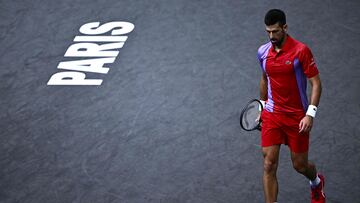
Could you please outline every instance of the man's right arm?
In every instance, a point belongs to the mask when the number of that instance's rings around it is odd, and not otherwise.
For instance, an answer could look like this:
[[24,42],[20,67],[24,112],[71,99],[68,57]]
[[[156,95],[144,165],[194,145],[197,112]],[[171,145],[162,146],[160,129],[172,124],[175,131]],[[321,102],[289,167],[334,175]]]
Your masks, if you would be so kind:
[[260,100],[266,101],[267,99],[267,87],[268,89],[267,85],[268,83],[267,81],[267,77],[265,72],[264,71],[260,80]]

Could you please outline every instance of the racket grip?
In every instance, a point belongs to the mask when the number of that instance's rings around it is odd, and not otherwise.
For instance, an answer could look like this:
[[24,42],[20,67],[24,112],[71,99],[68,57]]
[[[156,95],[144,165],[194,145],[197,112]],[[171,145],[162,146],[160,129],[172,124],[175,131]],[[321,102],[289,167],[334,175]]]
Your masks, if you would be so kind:
[[259,111],[263,111],[261,110],[265,108],[265,103],[267,103],[263,100],[259,100],[262,106],[259,105]]

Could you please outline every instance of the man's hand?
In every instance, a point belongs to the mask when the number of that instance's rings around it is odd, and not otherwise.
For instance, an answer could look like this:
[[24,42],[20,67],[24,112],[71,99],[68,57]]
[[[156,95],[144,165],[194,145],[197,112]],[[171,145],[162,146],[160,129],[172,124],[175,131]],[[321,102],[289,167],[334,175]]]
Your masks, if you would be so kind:
[[313,118],[311,116],[307,115],[300,121],[299,126],[299,133],[306,133],[310,132],[313,124]]

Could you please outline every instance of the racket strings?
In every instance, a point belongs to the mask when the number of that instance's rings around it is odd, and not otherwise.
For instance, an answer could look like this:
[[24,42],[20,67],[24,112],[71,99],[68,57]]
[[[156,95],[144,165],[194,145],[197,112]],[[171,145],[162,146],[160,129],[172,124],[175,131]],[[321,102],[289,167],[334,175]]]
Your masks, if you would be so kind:
[[244,112],[242,122],[242,124],[244,128],[249,130],[253,129],[258,126],[261,112],[259,108],[259,103],[257,102],[253,102],[249,104]]

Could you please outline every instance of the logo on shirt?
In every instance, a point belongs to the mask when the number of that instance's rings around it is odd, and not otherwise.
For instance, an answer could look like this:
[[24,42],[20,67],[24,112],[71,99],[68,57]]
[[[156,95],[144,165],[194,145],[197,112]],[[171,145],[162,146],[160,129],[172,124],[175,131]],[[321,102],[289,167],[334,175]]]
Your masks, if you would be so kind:
[[288,59],[285,63],[286,65],[290,65],[292,62],[289,60]]

